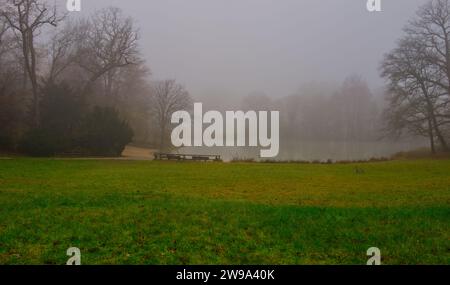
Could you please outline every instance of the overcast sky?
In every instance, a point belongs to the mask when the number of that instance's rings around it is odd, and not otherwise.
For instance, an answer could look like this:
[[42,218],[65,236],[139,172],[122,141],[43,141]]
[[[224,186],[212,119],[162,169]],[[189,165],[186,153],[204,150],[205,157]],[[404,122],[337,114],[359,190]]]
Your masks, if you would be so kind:
[[88,0],[82,0],[83,15],[101,7],[118,6],[135,19],[141,33],[141,49],[152,71],[154,79],[173,78],[184,84],[194,97],[215,96],[219,95],[242,96],[256,91],[279,97],[292,94],[303,85],[312,82],[340,82],[349,75],[358,74],[369,82],[370,87],[379,88],[383,82],[379,76],[378,68],[381,57],[393,47],[405,23],[426,0],[382,0],[383,13],[369,13],[366,9],[366,0]]

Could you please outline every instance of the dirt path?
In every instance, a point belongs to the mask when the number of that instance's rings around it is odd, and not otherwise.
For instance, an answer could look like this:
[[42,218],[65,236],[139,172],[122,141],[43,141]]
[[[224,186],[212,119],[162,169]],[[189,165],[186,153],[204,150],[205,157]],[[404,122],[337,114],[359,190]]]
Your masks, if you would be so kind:
[[[121,157],[59,157],[53,158],[58,160],[63,159],[86,160],[151,160],[155,159],[153,154],[157,151],[152,149],[132,146],[126,146],[123,152]],[[14,156],[6,154],[4,155],[0,154],[0,160],[6,160],[13,159]]]
[[155,150],[151,149],[138,147],[132,146],[126,146],[125,149],[122,154],[122,157],[117,159],[124,159],[145,160],[153,160],[154,158],[153,153],[154,155]]

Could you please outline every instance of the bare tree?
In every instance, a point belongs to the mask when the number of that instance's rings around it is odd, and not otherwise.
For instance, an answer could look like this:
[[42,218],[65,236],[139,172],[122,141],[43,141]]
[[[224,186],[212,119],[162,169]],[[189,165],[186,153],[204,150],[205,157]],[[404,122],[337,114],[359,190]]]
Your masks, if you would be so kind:
[[150,121],[149,111],[151,96],[151,90],[149,81],[150,71],[144,64],[135,64],[119,69],[112,92],[113,94],[112,99],[107,101],[115,108],[118,109],[123,117],[126,118],[132,127],[135,133],[134,140],[145,143],[148,142],[150,127],[149,129]]
[[445,89],[450,93],[450,5],[449,0],[432,0],[425,5],[419,8],[416,18],[410,21],[410,23],[404,28],[406,35],[419,41],[423,48],[421,57],[429,62],[429,64],[435,67],[438,72],[442,75],[440,78],[427,78],[433,83]]
[[152,87],[152,94],[151,107],[158,125],[160,140],[159,148],[162,150],[166,148],[166,138],[170,129],[170,122],[172,113],[181,110],[186,110],[189,106],[191,102],[191,98],[189,94],[181,84],[177,84],[175,80],[165,80],[154,83]]
[[82,22],[67,21],[62,29],[56,31],[51,38],[47,45],[48,57],[48,72],[44,79],[45,83],[48,84],[55,83],[62,74],[69,68],[76,65],[79,60],[78,53],[78,47],[84,39],[84,32],[87,28],[86,24]]
[[133,26],[132,18],[126,18],[118,8],[108,8],[93,13],[90,17],[73,21],[67,21],[65,25],[54,34],[47,45],[48,69],[44,80],[48,84],[65,81],[70,83],[72,87],[78,89],[85,102],[91,106],[95,105],[115,108],[132,124],[140,139],[147,137],[146,133],[149,125],[148,110],[149,90],[147,81],[150,72],[141,58],[137,48],[138,32]]
[[377,112],[375,104],[373,102],[373,96],[366,82],[356,74],[345,79],[341,87],[331,98],[330,104],[334,107],[329,109],[328,127],[332,127],[329,132],[339,141],[350,141],[350,142],[371,140],[375,137],[374,133],[377,128],[376,121],[376,116]]
[[78,55],[79,64],[84,69],[89,72],[90,76],[84,90],[88,91],[96,81],[102,77],[105,77],[105,94],[109,94],[113,86],[115,77],[118,69],[129,65],[136,64],[141,62],[138,50],[138,32],[134,27],[132,18],[124,16],[122,12],[119,8],[110,7],[96,12],[89,20],[81,23],[85,28],[84,39],[80,39],[80,43]]
[[9,28],[5,20],[0,18],[0,58],[1,58],[3,54],[7,52],[7,51],[11,45],[10,41],[7,38],[7,32]]
[[435,151],[435,135],[439,138],[444,149],[446,147],[446,143],[437,120],[436,115],[439,111],[439,98],[446,95],[446,91],[430,81],[435,74],[433,74],[433,67],[424,56],[426,47],[419,38],[407,37],[399,41],[399,46],[386,56],[382,64],[382,75],[389,80],[389,107],[385,113],[388,125],[388,130],[395,132],[400,132],[405,129],[416,135],[423,135],[429,137],[431,149],[434,154]]
[[390,106],[387,111],[387,118],[392,128],[407,129],[414,133],[429,136],[430,144],[433,152],[436,137],[444,151],[448,152],[449,148],[444,131],[450,122],[448,115],[450,106],[450,5],[448,0],[433,0],[418,10],[417,17],[406,26],[404,38],[399,41],[398,47],[386,56],[381,67],[383,76],[388,79],[390,92]]
[[58,16],[56,6],[49,6],[46,1],[38,0],[6,0],[0,11],[0,15],[14,32],[21,47],[24,63],[25,70],[31,83],[33,99],[33,104],[32,115],[35,126],[39,125],[39,91],[37,71],[37,63],[36,38],[45,26],[56,26],[64,18]]
[[17,138],[20,127],[22,112],[22,94],[20,91],[20,87],[22,80],[22,75],[21,66],[17,63],[16,50],[13,36],[5,19],[0,19],[0,148],[5,148],[9,149],[13,148],[14,142]]

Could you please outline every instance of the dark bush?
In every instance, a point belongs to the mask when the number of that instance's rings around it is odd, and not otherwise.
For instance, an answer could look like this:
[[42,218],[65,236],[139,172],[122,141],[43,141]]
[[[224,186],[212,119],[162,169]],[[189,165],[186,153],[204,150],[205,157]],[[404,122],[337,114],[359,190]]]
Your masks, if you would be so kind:
[[46,157],[55,155],[60,149],[60,142],[56,139],[54,135],[43,129],[34,129],[25,134],[20,142],[18,147],[19,151],[23,153],[31,156],[42,157]]
[[11,137],[7,135],[1,134],[0,135],[0,150],[8,150],[12,149],[13,145],[13,142]]
[[128,123],[120,118],[119,114],[115,109],[109,108],[95,107],[94,109],[85,119],[81,129],[82,133],[80,144],[83,148],[87,150],[90,155],[103,156],[120,156],[126,145],[130,143],[133,137],[133,132]]
[[75,147],[75,143],[79,134],[79,128],[82,116],[84,110],[81,101],[75,92],[65,83],[59,84],[49,84],[43,88],[42,97],[40,104],[41,115],[39,128],[35,128],[31,130],[23,136],[19,144],[18,150],[26,154],[33,156],[51,156],[68,151]]
[[88,113],[81,97],[65,83],[59,84],[49,84],[43,89],[42,98],[40,103],[41,111],[40,126],[30,131],[23,136],[19,144],[18,150],[26,154],[33,156],[50,156],[75,152],[83,155],[106,156],[119,156],[127,144],[131,142],[134,133],[128,123],[121,119],[118,112],[114,109],[110,108],[95,107],[92,111]]
[[50,139],[59,143],[58,153],[59,152],[71,151],[72,149],[77,147],[76,142],[79,135],[79,130],[82,119],[82,117],[86,110],[79,95],[71,88],[65,82],[58,84],[50,84],[46,86],[43,93],[43,97],[40,103],[41,109],[41,128],[44,129],[44,133],[50,136]]
[[0,90],[0,150],[9,152],[14,150],[18,141],[23,121],[24,109],[20,104],[23,104],[22,98],[22,94],[11,91],[13,83],[9,82],[3,82],[6,86]]

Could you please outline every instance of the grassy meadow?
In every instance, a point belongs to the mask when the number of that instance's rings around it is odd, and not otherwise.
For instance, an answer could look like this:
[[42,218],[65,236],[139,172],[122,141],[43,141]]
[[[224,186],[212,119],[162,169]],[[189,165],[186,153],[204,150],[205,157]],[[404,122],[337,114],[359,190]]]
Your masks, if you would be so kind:
[[368,258],[365,253],[369,247],[380,247],[383,264],[450,264],[450,160],[432,160],[394,161],[373,163],[320,165],[312,164],[214,163],[99,160],[70,160],[16,158],[0,161],[0,264],[66,264],[68,247],[80,247],[82,256],[82,264],[365,264]]

